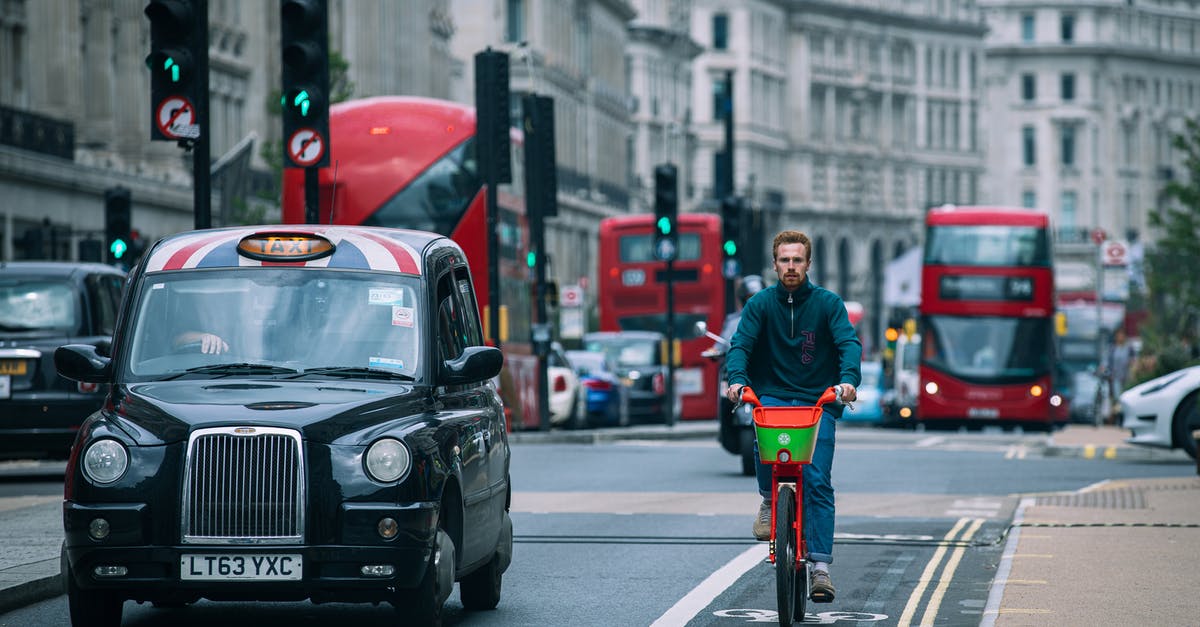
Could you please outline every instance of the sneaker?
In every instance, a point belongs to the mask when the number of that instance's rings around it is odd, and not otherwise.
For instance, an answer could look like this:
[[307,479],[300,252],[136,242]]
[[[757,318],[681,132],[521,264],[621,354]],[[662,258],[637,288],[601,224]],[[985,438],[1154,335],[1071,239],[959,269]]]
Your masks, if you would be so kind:
[[824,571],[816,570],[812,572],[810,580],[810,598],[815,603],[831,603],[834,599],[835,591],[828,572]]
[[756,539],[762,541],[770,540],[771,530],[771,501],[765,498],[761,503],[759,511],[753,525],[753,534]]

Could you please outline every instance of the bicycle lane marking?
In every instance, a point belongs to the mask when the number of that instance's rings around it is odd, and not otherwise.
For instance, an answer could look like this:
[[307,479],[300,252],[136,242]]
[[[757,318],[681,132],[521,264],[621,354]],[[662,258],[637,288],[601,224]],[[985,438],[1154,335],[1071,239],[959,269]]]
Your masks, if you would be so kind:
[[[947,545],[943,544],[937,548],[922,574],[915,589],[912,593],[898,622],[896,627],[908,627],[911,623],[912,619],[929,583],[933,578],[934,573],[940,565],[947,551]],[[943,538],[943,542],[954,541],[961,530],[972,520],[968,518],[960,518],[952,528]]]
[[653,623],[650,627],[669,627],[686,624],[715,601],[717,597],[750,570],[768,558],[768,543],[759,542],[731,560],[708,577],[677,602]]

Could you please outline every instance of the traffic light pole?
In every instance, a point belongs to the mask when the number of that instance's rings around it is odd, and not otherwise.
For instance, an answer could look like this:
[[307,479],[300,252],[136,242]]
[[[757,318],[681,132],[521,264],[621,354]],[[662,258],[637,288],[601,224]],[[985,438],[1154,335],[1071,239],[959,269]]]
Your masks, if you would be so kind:
[[197,83],[196,98],[196,119],[201,132],[193,143],[194,223],[196,229],[211,228],[211,140],[209,83],[208,32],[208,11],[207,0],[195,0],[194,4],[198,18],[205,27],[196,29],[196,35],[199,40],[196,45],[197,50],[203,51],[196,60]]
[[[317,224],[319,221],[319,169],[315,167],[309,167],[304,169],[305,174],[304,183],[305,222],[309,224]],[[332,212],[329,220],[332,222]]]
[[675,344],[676,333],[675,322],[674,274],[673,257],[666,261],[666,293],[668,358],[667,376],[665,381],[666,403],[664,414],[664,421],[667,426],[672,426],[676,423],[675,406]]

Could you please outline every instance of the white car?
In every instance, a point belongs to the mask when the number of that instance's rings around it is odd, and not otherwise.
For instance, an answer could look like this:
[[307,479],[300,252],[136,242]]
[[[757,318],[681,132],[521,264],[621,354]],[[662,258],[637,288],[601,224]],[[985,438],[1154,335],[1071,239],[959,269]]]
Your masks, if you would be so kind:
[[579,405],[579,389],[580,383],[577,375],[571,367],[564,354],[561,346],[557,342],[552,345],[548,360],[548,373],[550,420],[552,426],[564,426],[570,428],[576,427],[582,410]]
[[1195,459],[1197,455],[1196,441],[1192,436],[1193,430],[1200,430],[1200,366],[1191,366],[1148,381],[1131,388],[1120,395],[1119,400],[1123,427],[1130,430],[1133,436],[1126,441],[1134,444],[1170,448],[1182,448]]

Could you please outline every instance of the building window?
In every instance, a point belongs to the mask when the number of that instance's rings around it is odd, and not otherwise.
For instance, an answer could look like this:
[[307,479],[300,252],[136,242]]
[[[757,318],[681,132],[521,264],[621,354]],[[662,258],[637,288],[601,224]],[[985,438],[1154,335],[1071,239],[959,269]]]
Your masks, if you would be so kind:
[[1064,125],[1061,130],[1061,151],[1062,165],[1065,167],[1073,167],[1075,164],[1075,127],[1071,125]]
[[1072,14],[1065,14],[1061,16],[1060,29],[1061,41],[1064,43],[1070,43],[1074,41],[1074,36],[1075,16]]
[[1035,130],[1033,126],[1026,126],[1022,128],[1022,142],[1023,164],[1026,166],[1032,166],[1036,164],[1036,143]]
[[506,5],[506,16],[507,20],[506,29],[506,40],[509,42],[520,42],[525,40],[524,0],[507,0]]
[[725,119],[728,112],[730,109],[729,85],[724,76],[718,76],[713,79],[712,97],[713,95],[713,113],[712,117],[714,121]]
[[1036,208],[1036,192],[1032,190],[1024,190],[1022,193],[1022,206],[1026,208]]
[[1021,77],[1021,82],[1022,100],[1029,102],[1036,100],[1036,76],[1033,74],[1023,74]]
[[1035,15],[1032,13],[1025,13],[1021,15],[1021,25],[1022,41],[1026,43],[1032,43],[1035,38]]
[[1061,101],[1068,102],[1075,100],[1075,75],[1072,73],[1064,73],[1061,77]]
[[728,49],[728,26],[729,18],[727,14],[723,13],[715,13],[712,18],[712,22],[713,48],[717,50],[724,50]]
[[1062,191],[1061,198],[1061,207],[1059,231],[1072,232],[1076,229],[1076,206],[1077,195],[1075,191]]

